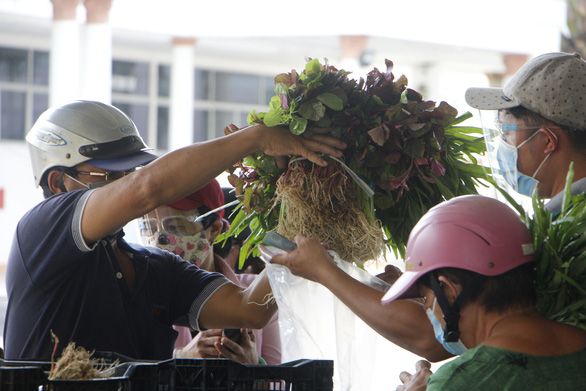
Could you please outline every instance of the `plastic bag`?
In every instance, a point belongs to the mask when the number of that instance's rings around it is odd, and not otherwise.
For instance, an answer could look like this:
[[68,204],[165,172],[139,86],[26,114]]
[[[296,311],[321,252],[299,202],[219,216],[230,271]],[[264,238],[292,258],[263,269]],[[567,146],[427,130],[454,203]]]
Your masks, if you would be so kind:
[[[414,363],[418,357],[387,341],[367,325],[326,288],[319,284],[294,275],[284,266],[267,263],[267,272],[272,289],[279,308],[279,322],[283,362],[301,359],[334,359],[334,390],[339,391],[354,391],[381,390],[381,383],[386,390],[391,385],[399,385],[398,374],[403,370],[411,370],[414,366],[409,359]],[[335,252],[329,251],[339,267],[352,277],[378,290],[386,291],[389,285],[366,271],[340,259]],[[390,365],[394,365],[395,374],[385,368]],[[276,254],[282,251],[271,248]]]

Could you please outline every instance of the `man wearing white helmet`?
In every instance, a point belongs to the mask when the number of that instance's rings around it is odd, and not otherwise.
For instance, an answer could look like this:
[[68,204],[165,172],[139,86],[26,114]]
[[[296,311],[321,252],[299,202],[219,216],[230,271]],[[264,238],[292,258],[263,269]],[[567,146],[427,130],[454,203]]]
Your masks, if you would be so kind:
[[586,362],[586,330],[542,318],[536,310],[535,274],[532,238],[527,227],[513,210],[498,200],[482,196],[464,196],[451,199],[433,208],[416,224],[410,235],[406,252],[406,271],[381,299],[384,304],[400,299],[423,297],[425,301],[424,307],[437,339],[449,352],[461,356],[443,365],[433,376],[424,362],[418,362],[418,372],[413,376],[405,372],[400,375],[404,385],[396,388],[403,391],[436,390],[567,390],[582,389],[586,383],[586,373],[582,365]]
[[546,206],[551,211],[559,211],[569,165],[573,161],[575,174],[572,189],[574,194],[586,193],[586,62],[577,54],[555,52],[541,55],[526,63],[503,88],[469,88],[465,96],[467,103],[480,111],[490,163],[495,176],[503,178],[505,183],[518,193],[531,196],[536,189],[540,198],[551,199]]
[[[183,148],[156,159],[147,149],[131,119],[113,106],[87,101],[76,101],[49,110],[40,117],[27,136],[36,183],[41,186],[47,199],[28,212],[18,224],[9,257],[6,278],[8,301],[4,339],[6,359],[50,359],[53,351],[51,331],[65,344],[72,341],[90,350],[111,351],[139,359],[170,359],[177,333],[171,328],[175,324],[197,329],[220,328],[262,328],[277,310],[274,303],[262,304],[270,288],[267,279],[261,278],[245,290],[231,283],[220,274],[206,272],[165,251],[129,245],[123,238],[122,226],[159,206],[180,199],[200,188],[238,160],[259,150],[273,156],[302,155],[321,165],[327,162],[316,153],[325,153],[339,157],[344,144],[336,139],[318,133],[305,138],[292,135],[287,129],[252,126],[221,138]],[[148,163],[145,167],[127,175],[132,170]]]

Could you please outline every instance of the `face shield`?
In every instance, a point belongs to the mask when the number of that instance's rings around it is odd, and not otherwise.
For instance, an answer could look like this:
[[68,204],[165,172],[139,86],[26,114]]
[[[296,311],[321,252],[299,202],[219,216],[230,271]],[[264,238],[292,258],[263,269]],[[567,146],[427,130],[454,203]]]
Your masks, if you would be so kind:
[[187,261],[198,266],[209,257],[212,248],[206,236],[205,230],[209,227],[205,219],[202,221],[197,221],[199,214],[197,209],[188,211],[183,211],[164,205],[156,209],[138,220],[140,235],[145,245],[158,248],[172,252]]
[[[521,121],[517,119],[505,110],[480,110],[480,118],[486,143],[488,162],[495,180],[500,187],[508,190],[513,190],[520,194],[531,196],[537,185],[538,181],[533,178],[537,172],[531,177],[518,171],[518,150],[535,136],[540,126],[526,126],[520,123]],[[533,130],[533,133],[528,138],[525,133],[518,130]]]

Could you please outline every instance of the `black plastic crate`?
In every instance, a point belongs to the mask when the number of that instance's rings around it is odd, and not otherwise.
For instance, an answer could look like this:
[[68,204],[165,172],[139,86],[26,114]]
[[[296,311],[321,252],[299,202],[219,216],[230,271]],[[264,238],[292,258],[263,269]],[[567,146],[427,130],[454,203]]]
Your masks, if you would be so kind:
[[[225,359],[174,359],[160,362],[126,362],[119,365],[116,369],[113,377],[103,379],[81,380],[47,380],[51,365],[49,362],[33,362],[0,360],[0,390],[13,391],[165,391],[250,391],[260,390],[283,391],[333,391],[333,360],[300,360],[277,365],[244,365]],[[106,362],[112,361],[106,358]]]
[[0,366],[0,390],[5,391],[38,391],[40,387],[47,384],[48,382],[47,378],[43,370],[40,366]]
[[35,362],[0,360],[0,375],[1,383],[0,390],[21,391],[21,390],[50,391],[173,391],[171,380],[174,376],[174,367],[167,365],[160,365],[156,362],[137,362],[130,358],[113,354],[100,352],[92,356],[96,358],[103,358],[106,363],[110,364],[117,360],[122,363],[116,367],[112,377],[102,379],[80,380],[49,380],[48,376],[51,368],[51,362]]
[[333,360],[299,360],[278,365],[244,365],[225,359],[174,359],[175,371],[173,391],[240,391],[263,390],[279,391],[283,390],[292,391],[333,391]]
[[154,363],[132,363],[126,374],[126,375],[130,380],[130,391],[173,391],[174,367],[165,363],[164,364]]

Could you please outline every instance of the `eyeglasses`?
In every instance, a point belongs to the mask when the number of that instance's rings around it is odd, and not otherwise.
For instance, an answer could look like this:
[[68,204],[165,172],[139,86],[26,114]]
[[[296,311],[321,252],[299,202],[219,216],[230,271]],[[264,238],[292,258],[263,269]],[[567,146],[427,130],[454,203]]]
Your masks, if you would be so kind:
[[534,132],[527,138],[531,138],[540,129],[544,126],[526,126],[514,124],[499,122],[501,121],[495,121],[495,125],[496,129],[500,135],[500,139],[508,144],[515,146],[521,142],[516,139],[521,136],[517,134],[517,131],[524,130],[534,130]]
[[193,235],[199,233],[204,230],[204,224],[201,222],[196,222],[195,220],[197,216],[190,217],[180,216],[170,216],[161,219],[151,218],[144,218],[139,221],[139,228],[142,236],[151,236],[160,231],[164,231],[168,233],[179,235]]
[[501,135],[507,135],[508,132],[512,132],[520,130],[537,130],[542,128],[544,126],[521,126],[523,125],[504,123],[499,121],[495,121],[495,126]]
[[105,181],[112,180],[116,180],[121,178],[135,171],[134,168],[133,170],[123,171],[113,171],[97,172],[89,171],[73,170],[67,171],[76,176],[81,175],[87,175],[91,176],[104,178]]

